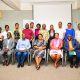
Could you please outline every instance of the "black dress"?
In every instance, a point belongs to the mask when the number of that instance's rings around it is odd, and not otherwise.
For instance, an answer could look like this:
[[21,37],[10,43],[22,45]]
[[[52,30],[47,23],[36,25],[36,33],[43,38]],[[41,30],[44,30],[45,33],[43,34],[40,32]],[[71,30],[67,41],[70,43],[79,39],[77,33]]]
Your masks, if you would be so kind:
[[49,36],[47,48],[51,49],[50,48],[50,41],[55,38],[55,31],[54,29],[52,36],[51,34],[51,30],[49,30]]

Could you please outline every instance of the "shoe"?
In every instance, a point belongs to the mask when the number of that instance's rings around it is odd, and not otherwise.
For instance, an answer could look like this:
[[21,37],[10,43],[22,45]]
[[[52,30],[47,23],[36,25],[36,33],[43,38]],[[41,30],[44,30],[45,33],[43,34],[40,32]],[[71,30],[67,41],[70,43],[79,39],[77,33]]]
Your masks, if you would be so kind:
[[9,64],[9,63],[6,59],[6,66],[10,65]]
[[21,65],[19,64],[17,66],[19,69]]
[[70,67],[73,68],[73,65],[71,63]]
[[40,65],[37,65],[36,68],[38,71],[40,69]]
[[6,65],[6,61],[4,61],[3,64],[4,67]]
[[6,65],[7,67],[9,64],[9,62],[7,62]]
[[24,64],[21,64],[21,67],[24,67]]
[[78,68],[78,65],[75,65],[75,68]]

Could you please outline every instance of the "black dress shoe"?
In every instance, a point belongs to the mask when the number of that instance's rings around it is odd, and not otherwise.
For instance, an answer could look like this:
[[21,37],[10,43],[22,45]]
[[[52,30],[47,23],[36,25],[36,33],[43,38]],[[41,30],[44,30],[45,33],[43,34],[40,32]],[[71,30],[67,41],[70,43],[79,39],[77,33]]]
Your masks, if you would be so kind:
[[75,65],[75,68],[78,68],[78,65]]
[[21,65],[19,64],[17,66],[19,69]]
[[7,62],[6,65],[7,67],[9,64],[9,62]]
[[71,63],[70,67],[73,68],[73,65]]
[[3,64],[4,67],[6,65],[6,61],[4,61]]
[[21,67],[24,67],[24,64],[21,64]]

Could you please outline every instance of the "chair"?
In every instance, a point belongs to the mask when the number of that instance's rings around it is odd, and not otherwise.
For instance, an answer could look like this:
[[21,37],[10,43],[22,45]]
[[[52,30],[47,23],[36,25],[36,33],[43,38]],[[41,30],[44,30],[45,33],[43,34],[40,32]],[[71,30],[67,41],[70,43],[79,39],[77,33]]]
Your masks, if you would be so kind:
[[[61,62],[62,66],[65,66],[66,64],[66,52],[65,54],[63,48],[62,51],[63,55],[62,53],[62,60],[61,58],[62,64]],[[47,54],[48,58],[47,56],[48,59],[47,60],[49,59],[50,55],[50,49],[48,49],[48,56]],[[49,61],[47,61],[47,62],[48,62]]]
[[[30,49],[30,53],[31,53],[29,56],[29,65],[31,65],[32,60],[34,57],[34,50],[32,49]],[[49,64],[48,63],[48,54],[46,49],[45,48],[45,53],[43,58],[45,61],[45,65]]]
[[[12,61],[12,64],[14,64],[16,60],[16,54],[17,50],[15,49],[13,54],[12,55],[12,59],[11,57]],[[30,64],[30,60],[31,54],[29,49],[28,52],[28,57],[27,59],[28,63],[28,67]]]

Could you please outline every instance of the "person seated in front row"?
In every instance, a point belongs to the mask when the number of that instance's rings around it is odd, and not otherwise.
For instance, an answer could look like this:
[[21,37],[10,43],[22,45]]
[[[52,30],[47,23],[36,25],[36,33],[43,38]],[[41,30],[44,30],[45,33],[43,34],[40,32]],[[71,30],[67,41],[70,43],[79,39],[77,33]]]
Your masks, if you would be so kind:
[[3,60],[2,51],[3,47],[3,43],[4,37],[2,35],[2,28],[0,26],[0,59],[1,63]]
[[42,59],[44,56],[46,47],[46,43],[43,39],[43,35],[41,34],[38,35],[38,40],[35,40],[34,43],[34,55],[36,63],[36,69],[39,70],[40,68],[40,63]]
[[13,41],[12,36],[10,32],[7,33],[7,37],[8,38],[4,39],[3,44],[3,48],[2,52],[3,56],[3,65],[4,65],[8,66],[10,62],[11,56],[13,54],[14,50],[14,39]]
[[28,49],[31,48],[30,42],[27,38],[26,40],[25,34],[22,34],[22,39],[19,39],[16,47],[17,53],[16,54],[18,62],[17,68],[18,67],[19,69],[20,65],[22,67],[24,67],[24,63],[26,59],[28,56]]
[[59,39],[59,33],[55,33],[55,38],[51,40],[50,45],[50,55],[54,62],[54,66],[56,69],[59,65],[58,64],[58,62],[62,56],[62,53],[61,48],[63,47],[63,43],[61,39]]
[[[80,57],[80,53],[79,44],[76,39],[73,39],[71,35],[68,35],[68,39],[65,41],[64,42],[64,48],[68,53],[70,64],[70,66],[72,69],[74,64],[76,69],[77,68],[78,68]],[[75,62],[72,60],[75,58],[76,56],[76,58]],[[74,56],[75,56],[75,57],[74,58]]]

